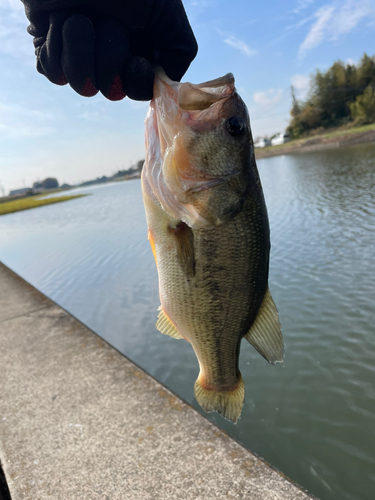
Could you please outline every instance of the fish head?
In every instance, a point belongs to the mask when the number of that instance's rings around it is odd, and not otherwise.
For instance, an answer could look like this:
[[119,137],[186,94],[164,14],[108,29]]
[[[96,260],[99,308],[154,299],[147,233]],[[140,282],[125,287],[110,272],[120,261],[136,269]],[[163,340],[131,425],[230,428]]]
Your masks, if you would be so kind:
[[241,210],[254,172],[254,152],[248,112],[245,104],[235,89],[234,78],[231,73],[215,80],[196,85],[189,83],[172,82],[161,69],[156,72],[154,95],[146,121],[146,155],[145,174],[154,194],[166,212],[176,219],[183,221],[192,228],[212,228],[232,218]]

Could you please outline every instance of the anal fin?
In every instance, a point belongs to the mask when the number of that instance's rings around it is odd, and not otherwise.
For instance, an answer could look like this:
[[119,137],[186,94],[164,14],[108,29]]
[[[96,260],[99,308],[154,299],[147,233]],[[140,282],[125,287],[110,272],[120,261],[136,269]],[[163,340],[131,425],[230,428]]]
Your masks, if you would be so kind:
[[181,339],[183,338],[171,321],[162,308],[160,305],[159,309],[159,313],[157,321],[155,326],[157,330],[164,334],[176,339]]
[[278,312],[268,287],[266,292],[256,318],[248,333],[244,337],[270,364],[283,363],[284,357],[284,348],[280,322],[279,321]]

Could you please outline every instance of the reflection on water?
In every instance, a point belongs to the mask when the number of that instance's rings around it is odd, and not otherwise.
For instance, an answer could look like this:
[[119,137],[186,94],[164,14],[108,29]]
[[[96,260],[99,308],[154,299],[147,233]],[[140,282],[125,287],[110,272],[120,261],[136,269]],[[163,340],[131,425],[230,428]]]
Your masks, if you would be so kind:
[[[246,384],[246,399],[240,423],[236,426],[211,413],[210,419],[322,499],[372,499],[375,488],[375,347],[374,340],[375,254],[374,250],[375,184],[375,145],[357,147],[305,155],[268,158],[258,162],[270,217],[272,245],[271,255],[270,288],[279,309],[286,347],[285,365],[269,366],[245,341],[242,347],[240,367]],[[75,191],[93,194],[89,197],[0,217],[0,257],[2,261],[102,336],[109,342],[198,409],[193,396],[193,386],[198,370],[196,358],[188,343],[163,336],[154,329],[158,300],[157,277],[153,257],[146,239],[147,232],[139,180]]]

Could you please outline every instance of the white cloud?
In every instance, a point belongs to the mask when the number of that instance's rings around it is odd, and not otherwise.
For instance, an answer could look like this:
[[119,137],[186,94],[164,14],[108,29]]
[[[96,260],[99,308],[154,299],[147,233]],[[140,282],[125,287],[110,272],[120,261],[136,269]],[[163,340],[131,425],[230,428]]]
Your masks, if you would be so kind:
[[332,35],[332,39],[335,40],[342,34],[348,33],[358,25],[360,21],[374,14],[374,7],[370,4],[374,2],[366,0],[347,0],[342,7],[337,13],[333,26]]
[[310,79],[309,77],[304,75],[297,74],[291,77],[291,83],[294,88],[296,92],[296,97],[302,100],[305,100],[307,96],[309,90],[310,84]]
[[79,115],[78,114],[78,118],[85,119],[90,121],[94,120],[98,120],[100,117],[100,113],[97,111],[86,111]]
[[315,0],[298,0],[297,3],[297,5],[293,12],[295,13],[299,13],[300,11],[305,9],[309,7]]
[[240,51],[249,57],[257,53],[257,51],[253,49],[252,49],[244,42],[235,37],[235,36],[232,35],[224,39],[224,43],[225,43],[234,48]]
[[288,112],[281,112],[270,116],[255,118],[251,118],[251,126],[253,137],[263,137],[267,136],[269,137],[276,133],[284,131],[288,125],[290,120],[288,116]]
[[285,32],[297,30],[299,29],[314,18],[315,17],[314,15],[310,15],[310,16],[304,18],[299,20],[299,21],[290,25],[287,25],[284,29]]
[[0,0],[0,53],[13,56],[21,57],[26,60],[34,62],[34,50],[31,36],[27,34],[26,29],[28,21],[25,15],[23,6],[21,2],[17,0]]
[[209,1],[205,0],[193,0],[189,3],[194,7],[207,7],[210,3]]
[[20,0],[0,0],[0,8],[3,9],[9,9],[16,12],[24,12],[24,8],[22,2],[21,4]]
[[334,6],[324,6],[317,11],[314,17],[318,19],[313,25],[299,49],[299,53],[302,58],[305,55],[307,51],[313,49],[322,42],[326,34],[326,30],[327,26],[333,15],[335,8]]
[[295,89],[300,90],[306,90],[309,86],[310,79],[308,76],[296,74],[291,78],[291,82]]
[[134,110],[137,111],[142,111],[146,115],[149,106],[149,102],[147,101],[135,101],[128,99],[126,99],[127,104]]
[[357,65],[357,61],[355,61],[355,60],[351,58],[347,58],[346,61],[346,63],[350,65],[355,65],[353,66]]
[[368,20],[375,15],[374,0],[346,0],[343,2],[334,2],[323,6],[316,11],[313,17],[316,19],[299,48],[299,54],[300,58],[305,57],[307,52],[318,46],[324,41],[336,41],[341,36],[347,34],[357,27],[362,20]]
[[254,92],[253,97],[253,99],[255,103],[268,106],[277,102],[281,99],[283,93],[282,89],[269,89],[265,91]]
[[54,133],[55,129],[47,123],[53,118],[52,114],[36,110],[32,110],[19,105],[12,105],[0,103],[0,135],[4,135],[9,138],[14,139],[29,137],[35,137],[47,135]]

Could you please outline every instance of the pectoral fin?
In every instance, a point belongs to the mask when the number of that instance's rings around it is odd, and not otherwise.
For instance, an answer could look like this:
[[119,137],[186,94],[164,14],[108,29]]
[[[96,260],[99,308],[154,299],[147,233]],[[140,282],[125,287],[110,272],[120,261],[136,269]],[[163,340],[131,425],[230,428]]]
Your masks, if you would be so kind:
[[195,266],[194,243],[194,237],[192,229],[188,225],[181,221],[175,228],[169,228],[169,230],[174,236],[177,248],[177,257],[184,272],[187,278],[192,278],[195,274]]
[[178,331],[171,321],[162,308],[160,305],[159,309],[160,311],[158,317],[157,322],[155,326],[157,330],[158,330],[162,333],[176,339],[181,339],[183,338]]
[[278,311],[268,288],[267,289],[263,301],[260,307],[256,318],[248,333],[244,337],[270,364],[283,363],[284,355],[284,351],[283,340],[281,331],[281,327],[278,316]]

